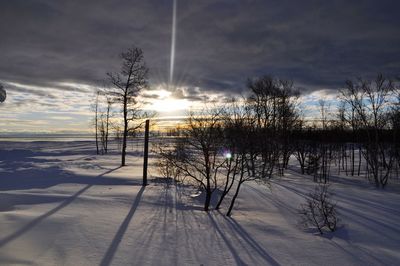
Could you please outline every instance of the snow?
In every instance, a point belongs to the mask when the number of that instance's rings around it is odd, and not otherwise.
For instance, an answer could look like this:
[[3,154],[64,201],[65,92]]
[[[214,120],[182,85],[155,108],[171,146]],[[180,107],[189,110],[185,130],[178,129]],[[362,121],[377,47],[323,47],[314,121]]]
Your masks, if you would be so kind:
[[142,161],[141,145],[130,145],[127,160],[128,166],[119,169],[120,156],[114,149],[109,155],[95,155],[93,142],[0,142],[0,265],[189,265],[400,265],[400,196],[398,184],[390,185],[384,190],[376,189],[363,178],[339,176],[331,179],[341,221],[338,231],[320,236],[309,230],[304,230],[299,224],[298,209],[304,198],[315,186],[311,177],[300,175],[295,168],[287,172],[284,177],[274,179],[270,185],[254,182],[244,183],[231,218],[224,216],[228,202],[218,211],[202,212],[202,197],[197,190],[189,186],[168,186],[157,177],[154,169],[150,169],[149,186],[141,187]]

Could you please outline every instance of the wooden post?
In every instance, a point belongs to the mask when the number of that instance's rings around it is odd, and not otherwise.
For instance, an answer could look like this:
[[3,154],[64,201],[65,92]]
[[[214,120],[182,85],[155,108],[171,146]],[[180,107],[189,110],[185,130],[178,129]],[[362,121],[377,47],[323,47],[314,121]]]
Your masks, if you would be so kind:
[[149,122],[148,118],[145,122],[145,132],[144,149],[144,155],[143,172],[143,186],[146,186],[147,184],[147,176],[148,158],[148,151],[149,133]]

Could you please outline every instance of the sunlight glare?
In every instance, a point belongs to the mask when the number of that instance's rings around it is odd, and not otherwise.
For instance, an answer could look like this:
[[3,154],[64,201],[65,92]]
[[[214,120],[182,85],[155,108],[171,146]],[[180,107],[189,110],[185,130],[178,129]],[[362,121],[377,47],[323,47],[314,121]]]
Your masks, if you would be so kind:
[[152,100],[149,106],[149,109],[153,110],[160,113],[167,112],[172,112],[177,111],[186,110],[191,107],[191,103],[186,99],[177,99],[172,96],[172,93],[166,90],[162,89],[161,89],[154,92],[156,94],[160,97],[157,99]]

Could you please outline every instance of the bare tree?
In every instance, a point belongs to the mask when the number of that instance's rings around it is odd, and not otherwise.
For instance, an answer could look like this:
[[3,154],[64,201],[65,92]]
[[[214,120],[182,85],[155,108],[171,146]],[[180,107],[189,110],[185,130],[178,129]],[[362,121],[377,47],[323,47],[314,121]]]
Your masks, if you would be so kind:
[[395,171],[396,176],[400,176],[399,172],[400,164],[400,143],[399,139],[400,133],[400,87],[399,80],[400,82],[400,77],[399,77],[396,84],[395,85],[395,99],[394,104],[391,109],[389,116],[392,132],[392,141],[394,145],[392,146],[395,159],[394,167],[396,171],[396,173]]
[[255,131],[252,128],[255,118],[252,116],[251,109],[247,102],[240,103],[237,99],[232,99],[231,104],[226,109],[223,119],[223,132],[224,150],[223,155],[226,159],[226,161],[222,167],[221,176],[225,177],[222,193],[216,206],[218,210],[223,201],[235,183],[236,181],[236,191],[233,197],[228,212],[230,216],[231,212],[240,189],[241,184],[253,177],[249,175],[250,171],[250,156],[256,152],[250,152],[251,147],[256,147],[250,144],[252,138],[251,134]]
[[325,99],[321,99],[317,102],[319,103],[320,111],[321,116],[322,130],[325,130],[327,127],[328,119],[328,115],[330,107],[330,105]]
[[300,166],[301,170],[301,174],[305,174],[307,158],[309,158],[310,149],[310,145],[304,140],[296,140],[294,144],[294,146],[295,150],[294,155],[298,162]]
[[111,100],[112,98],[112,102],[120,104],[123,117],[122,145],[121,166],[126,166],[125,162],[127,142],[128,131],[132,129],[129,124],[130,121],[136,121],[140,118],[142,118],[140,105],[137,101],[137,98],[141,90],[147,88],[148,84],[147,77],[148,73],[148,69],[144,61],[143,51],[139,48],[133,46],[125,52],[121,53],[120,57],[122,61],[122,67],[120,73],[107,73],[108,79],[113,86],[104,90]]
[[387,140],[383,138],[383,133],[389,124],[389,110],[392,105],[393,93],[395,89],[395,85],[393,81],[385,78],[380,73],[374,81],[364,80],[360,78],[355,82],[351,81],[347,81],[345,89],[341,91],[342,97],[347,104],[353,108],[356,114],[359,125],[366,133],[368,142],[364,143],[365,149],[364,156],[367,162],[368,170],[371,173],[377,187],[381,186],[384,187],[387,183],[389,174],[392,167],[394,158]]
[[205,193],[204,211],[208,211],[213,193],[218,187],[218,176],[219,170],[223,165],[225,161],[220,152],[222,147],[221,109],[207,108],[200,113],[190,113],[186,121],[188,125],[182,130],[183,137],[178,140],[172,153],[170,147],[166,147],[165,149],[161,149],[159,154],[167,160],[164,164],[174,168],[173,173],[177,172],[181,175],[189,178],[202,188]]
[[105,124],[104,128],[103,147],[104,153],[108,154],[108,145],[109,135],[110,119],[110,115],[112,104],[113,103],[111,99],[112,98],[107,97],[107,94],[106,97],[106,105],[107,103],[106,110],[104,116],[104,124]]
[[93,122],[95,130],[95,138],[96,150],[96,154],[99,154],[99,145],[98,138],[99,120],[99,98],[100,92],[98,91],[96,91],[95,95],[95,99],[93,104],[92,106],[94,113],[94,120]]
[[233,102],[228,111],[225,117],[224,130],[224,136],[226,147],[229,147],[229,153],[227,157],[227,166],[228,166],[224,190],[217,206],[217,208],[223,199],[230,190],[235,182],[236,188],[228,208],[226,215],[230,217],[236,201],[236,200],[239,195],[242,184],[247,181],[255,180],[258,176],[252,174],[251,171],[252,155],[257,154],[257,151],[255,151],[257,138],[255,136],[254,123],[256,119],[252,114],[251,106],[246,102],[240,106],[237,102]]
[[253,176],[256,174],[257,166],[261,166],[258,173],[260,176],[270,178],[277,166],[281,175],[286,167],[292,150],[292,145],[290,145],[290,132],[295,128],[299,121],[299,117],[296,108],[296,101],[299,95],[297,91],[294,89],[293,82],[285,80],[275,79],[269,76],[264,76],[247,82],[251,94],[248,100],[255,118],[254,127],[256,133],[255,137],[257,141],[258,154],[251,154],[251,171]]
[[278,83],[278,95],[279,99],[278,104],[278,134],[281,145],[280,168],[280,174],[283,175],[283,170],[286,169],[291,155],[294,151],[294,147],[291,143],[292,132],[300,127],[302,124],[298,110],[298,99],[300,94],[298,90],[294,88],[294,84],[292,81],[284,80],[280,79]]
[[0,83],[0,103],[4,102],[6,99],[7,94],[6,96],[6,90],[5,90],[3,85]]
[[315,226],[318,230],[321,235],[323,234],[323,230],[326,228],[333,232],[337,227],[338,220],[336,208],[336,204],[332,202],[331,198],[332,194],[329,191],[329,185],[325,184],[321,185],[316,185],[314,192],[309,194],[306,200],[306,204],[301,205],[300,213],[303,217],[302,223],[306,226]]

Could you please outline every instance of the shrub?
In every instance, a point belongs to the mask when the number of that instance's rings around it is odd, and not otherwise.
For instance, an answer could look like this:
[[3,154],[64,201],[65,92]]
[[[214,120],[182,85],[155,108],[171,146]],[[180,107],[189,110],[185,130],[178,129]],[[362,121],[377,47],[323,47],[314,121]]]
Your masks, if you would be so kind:
[[336,230],[338,221],[336,207],[336,203],[332,203],[331,199],[332,193],[329,192],[329,184],[320,184],[315,187],[315,191],[309,194],[305,204],[302,203],[300,213],[302,216],[302,222],[304,226],[309,227],[313,226],[317,228],[320,234],[323,234],[323,231],[327,229],[332,232]]

